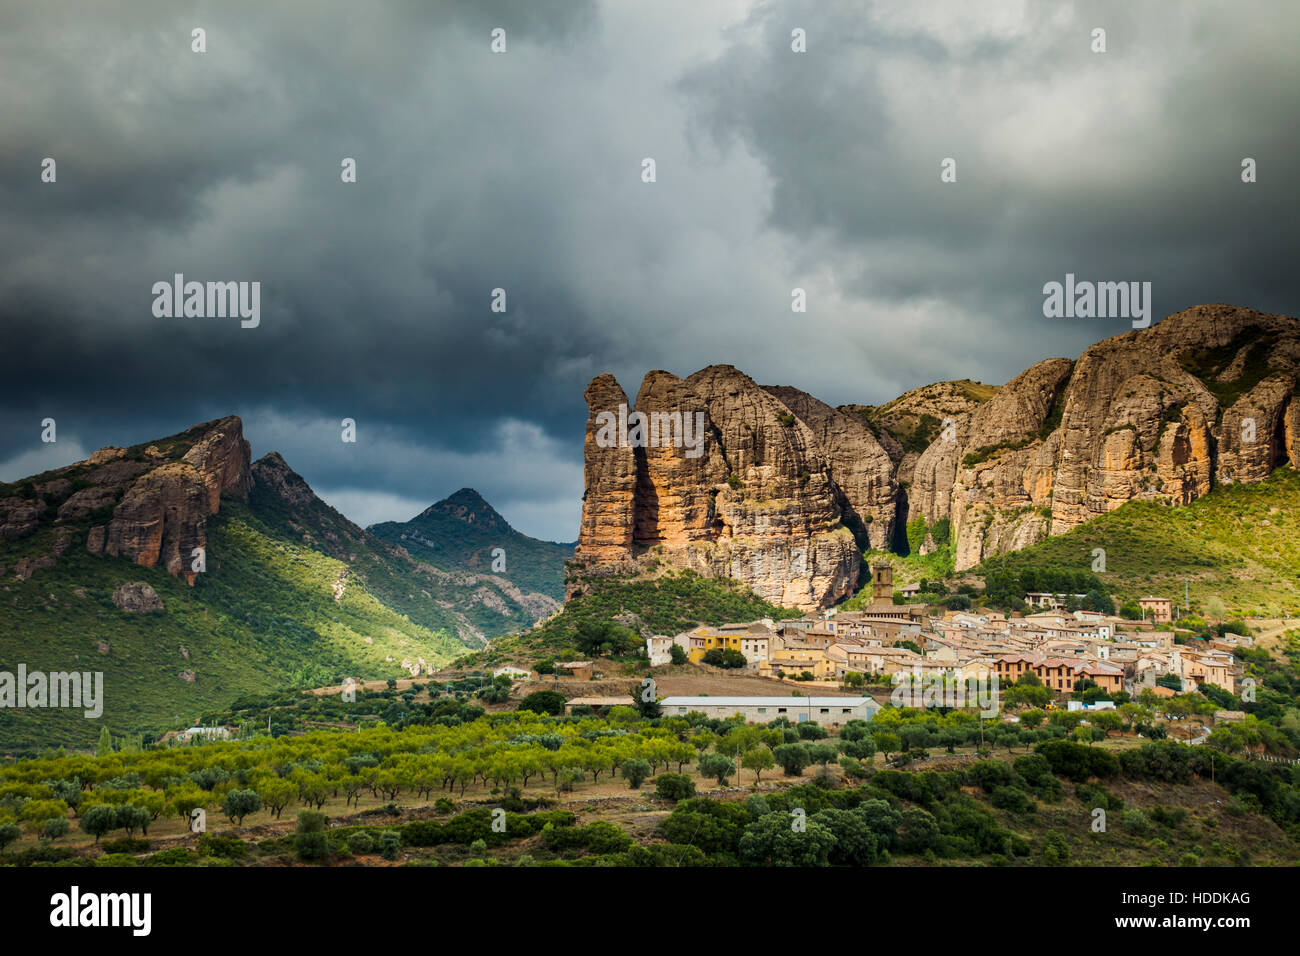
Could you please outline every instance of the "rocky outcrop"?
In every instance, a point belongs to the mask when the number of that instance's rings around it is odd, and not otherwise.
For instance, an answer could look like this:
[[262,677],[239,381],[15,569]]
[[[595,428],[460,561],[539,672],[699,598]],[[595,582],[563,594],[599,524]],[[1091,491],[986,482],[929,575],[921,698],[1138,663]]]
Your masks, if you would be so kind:
[[93,485],[73,493],[59,508],[57,513],[59,522],[75,522],[87,517],[94,512],[116,504],[121,494],[119,487]]
[[1040,540],[1047,532],[1047,519],[1041,510],[1049,503],[1053,485],[1052,458],[1056,446],[1051,437],[1049,423],[1073,366],[1067,359],[1049,359],[1030,368],[1000,389],[996,395],[972,414],[964,434],[959,430],[953,442],[937,441],[922,458],[935,457],[953,472],[945,512],[938,516],[950,518],[955,564],[963,568],[979,561],[985,553],[1014,550]]
[[822,464],[842,498],[841,502],[845,523],[866,548],[887,549],[892,541],[898,504],[898,489],[894,479],[894,465],[887,451],[861,419],[834,408],[800,390],[790,387],[767,387],[767,391],[776,397],[802,422],[811,430],[822,455]]
[[1283,416],[1283,452],[1294,467],[1300,464],[1300,402],[1292,401],[1287,406]]
[[612,410],[614,415],[629,404],[625,393],[612,375],[605,374],[593,379],[584,392],[589,411],[584,447],[584,471],[585,485],[579,538],[575,552],[577,559],[583,563],[609,565],[619,563],[631,557],[635,519],[634,502],[637,480],[637,466],[633,449],[624,443],[608,441],[601,431],[604,426],[596,420],[600,413]]
[[94,465],[104,464],[121,458],[125,456],[128,451],[124,448],[113,446],[105,446],[92,453],[86,461],[87,464]]
[[234,416],[190,429],[195,437],[178,460],[169,460],[140,475],[125,491],[107,527],[104,554],[125,557],[144,567],[163,566],[170,574],[182,574],[193,585],[196,573],[191,570],[195,548],[206,548],[206,518],[217,513],[222,493],[246,502],[251,487],[250,448],[242,436],[242,423]]
[[20,496],[0,498],[0,538],[12,538],[21,537],[35,530],[47,508],[44,500],[40,498],[28,498]]
[[888,455],[863,424],[793,388],[762,388],[731,366],[711,366],[683,380],[658,369],[649,373],[630,407],[621,386],[608,374],[593,380],[586,392],[589,410],[585,455],[586,487],[580,538],[574,555],[581,571],[572,579],[569,595],[580,592],[584,574],[638,572],[662,561],[709,576],[736,578],[770,602],[814,608],[849,595],[856,584],[861,552],[853,532],[884,542],[892,530],[895,492]]
[[228,494],[233,498],[246,502],[252,485],[250,447],[242,436],[242,424],[238,418],[233,417],[216,423],[182,455],[182,463],[195,469],[207,496],[209,509],[214,514],[218,511],[221,494]]
[[[999,389],[967,380],[926,386],[883,406],[828,406],[794,387],[759,387],[731,366],[713,366],[683,380],[659,370],[648,375],[630,412],[702,411],[706,443],[697,457],[652,444],[639,447],[598,442],[601,415],[628,403],[614,378],[602,375],[589,385],[583,525],[576,556],[584,574],[642,572],[656,560],[740,579],[769,600],[811,608],[833,601],[855,585],[860,549],[890,547],[902,522],[920,515],[929,527],[948,519],[956,570],[966,570],[990,556],[1023,548],[1137,499],[1187,505],[1220,484],[1261,481],[1281,464],[1300,460],[1300,325],[1292,318],[1222,305],[1188,308],[1145,330],[1133,331],[1099,342],[1074,361],[1059,357],[1038,363]],[[924,551],[943,546],[927,533]]]
[[935,440],[944,435],[963,434],[972,414],[998,391],[998,387],[966,379],[934,383],[911,390],[881,406],[845,405],[839,409],[866,422],[895,464],[895,477],[900,489],[913,497],[920,496],[922,510],[947,506],[942,500],[930,502],[925,497],[931,493],[926,484],[935,480],[934,462],[927,463],[925,476],[916,474],[921,458]]
[[1254,386],[1223,412],[1216,434],[1217,446],[1214,481],[1221,484],[1240,482],[1252,483],[1265,479],[1280,459],[1287,457],[1287,446],[1284,421],[1296,383],[1296,376],[1290,373],[1275,372]]
[[206,519],[210,513],[205,487],[192,468],[180,461],[161,466],[142,477],[129,488],[116,508],[107,529],[105,554],[129,558],[145,568],[161,564],[169,573],[177,574],[187,569],[194,549],[205,547]]
[[[52,478],[33,488],[30,482],[16,486],[18,494],[0,498],[0,537],[19,537],[39,532],[50,535],[56,549],[51,558],[60,557],[76,535],[92,554],[124,557],[144,567],[161,566],[171,574],[183,574],[192,585],[195,577],[192,567],[194,549],[206,547],[206,520],[218,511],[222,494],[247,501],[252,482],[248,442],[243,440],[241,420],[233,416],[197,426],[147,448],[102,447],[85,460],[54,472]],[[34,570],[45,566],[43,558],[27,565]]]
[[147,613],[163,611],[164,607],[163,603],[152,587],[143,582],[133,582],[120,585],[112,593],[112,600],[115,606],[128,613]]
[[1186,505],[1219,484],[1260,481],[1284,462],[1294,462],[1300,418],[1293,401],[1300,365],[1300,329],[1294,319],[1226,306],[1202,306],[1172,315],[1151,329],[1126,333],[1091,346],[1073,365],[1062,358],[1041,363],[1011,382],[971,417],[970,428],[957,453],[935,441],[917,463],[913,508],[931,522],[946,517],[953,521],[956,569],[963,570],[992,555],[1022,548],[1049,534],[1059,534],[1135,499]]

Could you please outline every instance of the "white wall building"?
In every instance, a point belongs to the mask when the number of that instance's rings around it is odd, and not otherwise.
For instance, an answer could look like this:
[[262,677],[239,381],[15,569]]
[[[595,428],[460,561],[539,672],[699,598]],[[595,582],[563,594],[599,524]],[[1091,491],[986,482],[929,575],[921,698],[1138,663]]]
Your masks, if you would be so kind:
[[784,716],[794,723],[811,720],[827,727],[841,726],[851,720],[871,720],[880,705],[871,697],[771,697],[749,696],[723,697],[697,696],[673,696],[659,700],[661,712],[665,717],[679,717],[691,712],[700,712],[711,718],[724,719],[740,714],[749,723],[766,723]]
[[662,635],[655,635],[646,638],[646,651],[648,660],[651,666],[660,666],[672,663],[671,648],[674,643],[681,647],[685,651],[689,651],[689,635],[684,633],[673,637]]

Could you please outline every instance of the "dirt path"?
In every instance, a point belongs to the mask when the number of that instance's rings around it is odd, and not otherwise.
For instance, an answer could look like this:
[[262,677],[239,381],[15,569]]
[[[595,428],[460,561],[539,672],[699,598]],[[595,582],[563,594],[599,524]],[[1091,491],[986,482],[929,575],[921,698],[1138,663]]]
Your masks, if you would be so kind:
[[1283,646],[1281,638],[1287,631],[1300,628],[1300,619],[1292,618],[1252,618],[1247,620],[1247,624],[1254,628],[1259,628],[1259,633],[1256,637],[1256,647],[1265,650],[1271,654],[1276,654]]

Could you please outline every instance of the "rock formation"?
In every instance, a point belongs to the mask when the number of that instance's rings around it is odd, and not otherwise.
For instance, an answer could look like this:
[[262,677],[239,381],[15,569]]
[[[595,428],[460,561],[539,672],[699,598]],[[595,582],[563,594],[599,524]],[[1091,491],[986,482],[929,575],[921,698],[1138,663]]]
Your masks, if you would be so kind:
[[627,396],[612,375],[604,374],[595,379],[586,387],[585,396],[590,412],[586,430],[584,471],[585,485],[579,540],[576,550],[583,561],[608,565],[617,563],[631,557],[635,519],[634,502],[637,480],[637,466],[633,449],[620,443],[598,442],[596,416],[602,410],[617,410],[628,405]]
[[233,416],[196,426],[159,444],[145,448],[125,449],[111,446],[97,450],[86,460],[53,472],[54,478],[34,487],[30,481],[17,486],[16,493],[0,498],[0,537],[21,537],[34,533],[43,521],[54,520],[55,542],[65,548],[75,528],[80,526],[89,552],[124,557],[144,567],[161,566],[171,574],[183,574],[192,585],[196,577],[191,569],[194,549],[206,547],[206,519],[217,512],[222,494],[246,501],[252,484],[249,444],[243,439],[241,421]]
[[164,604],[152,587],[143,582],[133,582],[120,585],[112,593],[112,600],[115,606],[128,613],[150,613],[164,610]]
[[[847,405],[837,410],[792,387],[761,387],[731,366],[711,366],[683,380],[661,370],[648,373],[633,404],[611,375],[598,376],[587,388],[586,490],[571,594],[580,592],[584,575],[647,572],[656,561],[738,579],[770,601],[807,608],[830,604],[855,588],[861,551],[896,546],[900,525],[920,514],[930,528],[947,518],[957,571],[1064,531],[1135,499],[1186,505],[1220,484],[1259,481],[1300,453],[1300,404],[1293,400],[1300,377],[1300,326],[1295,319],[1221,304],[1184,310],[1145,330],[1128,332],[1099,342],[1074,361],[1059,357],[1038,363],[999,389],[966,380],[926,386],[881,407]],[[602,431],[624,405],[623,421],[701,411],[705,441],[695,456],[630,427]]]
[[[731,577],[749,584],[760,596],[776,603],[812,608],[848,596],[856,585],[861,553],[855,530],[865,543],[887,541],[892,532],[895,492],[888,456],[863,424],[793,388],[762,388],[732,366],[712,366],[684,379],[659,370],[648,373],[633,404],[612,376],[600,375],[587,388],[586,492],[576,560],[589,573],[631,573],[661,560],[711,576]],[[574,580],[570,594],[581,590],[581,573]]]
[[235,416],[191,428],[186,434],[196,436],[178,460],[166,460],[140,475],[126,487],[106,529],[104,554],[126,557],[145,567],[163,566],[171,574],[183,574],[192,585],[196,577],[191,568],[195,548],[206,548],[206,518],[217,513],[222,493],[246,502],[251,484],[249,444],[242,438],[242,423]]
[[921,457],[916,468],[913,509],[931,521],[952,518],[957,571],[969,568],[988,556],[1020,549],[1050,534],[1058,534],[1134,499],[1188,504],[1218,484],[1260,481],[1281,464],[1295,461],[1297,413],[1291,400],[1300,374],[1300,328],[1295,319],[1222,305],[1185,309],[1147,330],[1128,332],[1092,345],[1074,364],[1060,358],[1040,363],[1014,380],[971,416],[970,425],[949,450],[936,441]]
[[874,549],[886,549],[891,545],[898,504],[898,489],[894,480],[894,465],[888,453],[861,419],[834,408],[799,390],[789,387],[767,387],[767,391],[777,397],[803,423],[812,431],[823,456],[823,465],[842,498],[841,505],[846,506],[845,522],[864,546]]

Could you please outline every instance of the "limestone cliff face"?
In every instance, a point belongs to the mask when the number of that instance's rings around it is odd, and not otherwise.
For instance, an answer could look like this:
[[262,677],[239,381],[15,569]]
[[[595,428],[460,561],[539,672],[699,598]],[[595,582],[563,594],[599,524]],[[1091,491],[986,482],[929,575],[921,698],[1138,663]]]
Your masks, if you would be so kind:
[[[195,575],[190,570],[194,548],[206,547],[206,519],[217,511],[223,493],[247,502],[251,481],[249,444],[243,439],[241,421],[234,416],[196,426],[157,444],[127,449],[112,446],[97,450],[88,459],[50,473],[53,477],[36,487],[29,482],[16,486],[18,494],[0,498],[0,537],[21,537],[36,532],[39,521],[53,519],[61,542],[83,534],[89,552],[125,557],[144,567],[162,566],[171,574],[184,574],[192,585]],[[46,516],[47,501],[58,503],[54,516]],[[62,554],[48,555],[50,566]]]
[[[1047,518],[1040,510],[1049,502],[1053,485],[1052,461],[1056,448],[1046,427],[1073,365],[1066,359],[1050,359],[1035,365],[1007,384],[996,395],[972,414],[964,435],[959,431],[954,441],[935,444],[949,447],[939,452],[940,460],[953,469],[945,517],[950,517],[955,545],[954,564],[962,568],[978,562],[987,549],[996,553],[1020,548],[1040,540],[1047,532]],[[933,445],[922,459],[935,451]]]
[[187,560],[196,548],[205,547],[206,519],[210,513],[205,487],[192,468],[179,461],[160,466],[139,479],[126,490],[108,526],[104,554],[129,558],[145,568],[161,564],[172,575],[189,569]]
[[1186,505],[1221,483],[1260,481],[1300,450],[1300,413],[1292,400],[1300,370],[1300,328],[1295,319],[1221,305],[1198,307],[1170,316],[1151,329],[1124,333],[1091,346],[1074,364],[1060,358],[1038,364],[1009,384],[971,416],[968,431],[954,443],[935,442],[919,457],[912,507],[932,522],[946,516],[953,521],[956,569],[967,569],[986,557],[1024,547],[1049,534],[1058,534],[1134,499]]
[[[1219,484],[1263,480],[1280,464],[1300,461],[1300,326],[1295,319],[1229,306],[1200,306],[1170,316],[1156,325],[1101,341],[1075,359],[1046,359],[999,388],[965,380],[928,385],[882,406],[829,406],[790,386],[759,386],[730,365],[713,365],[685,379],[650,371],[632,404],[612,376],[599,376],[587,387],[586,490],[576,557],[583,574],[642,572],[655,560],[744,581],[769,600],[804,607],[826,605],[855,588],[860,549],[889,549],[907,518],[949,519],[957,571],[1063,532],[1137,498],[1185,506]],[[702,413],[699,455],[653,442],[639,446],[598,441],[602,415],[620,410],[656,415]]]
[[[634,403],[635,409],[650,416],[650,422],[675,422],[677,414],[692,421],[692,441],[699,438],[698,455],[691,457],[691,450],[673,440],[663,441],[663,427],[657,433],[661,440],[653,446],[631,449],[635,473],[632,540],[644,546],[689,547],[729,533],[715,505],[716,490],[724,486],[731,471],[707,402],[688,383],[667,372],[655,370],[646,375]],[[694,434],[695,422],[703,423],[700,436]],[[670,440],[677,433],[669,431]]]
[[[879,516],[876,537],[883,542],[892,529],[894,489],[888,457],[863,425],[795,389],[763,388],[731,366],[712,366],[682,380],[662,370],[649,373],[630,408],[623,391],[610,376],[599,376],[587,389],[586,491],[576,560],[583,568],[570,585],[570,594],[580,592],[583,575],[646,570],[656,561],[745,582],[768,601],[807,608],[818,607],[851,594],[856,584],[861,551],[852,531],[856,527],[869,539]],[[679,419],[690,424],[684,443],[661,426]],[[619,417],[622,404],[632,427],[610,431],[608,422]],[[645,416],[646,434],[636,433],[637,413]]]
[[611,412],[615,415],[629,404],[625,393],[612,375],[604,374],[592,380],[585,392],[589,413],[584,446],[585,452],[584,473],[585,485],[579,538],[575,553],[576,560],[590,564],[614,565],[631,557],[635,519],[634,500],[637,482],[637,465],[634,450],[624,443],[597,441],[597,415]]
[[846,524],[868,548],[887,549],[892,541],[898,503],[898,491],[894,478],[894,465],[887,451],[860,419],[836,409],[797,389],[789,387],[767,387],[767,391],[779,399],[813,434],[822,455],[823,466],[840,494]]
[[1217,431],[1217,454],[1215,462],[1215,483],[1258,482],[1266,477],[1281,459],[1288,458],[1285,421],[1297,380],[1294,373],[1278,371],[1272,374],[1247,391],[1233,404],[1224,410]]
[[[206,518],[217,513],[223,492],[246,502],[251,484],[250,449],[242,434],[242,422],[234,416],[194,427],[186,435],[199,434],[178,460],[166,460],[139,476],[125,488],[106,530],[103,553],[126,557],[145,567],[163,566],[170,574],[183,574],[192,585],[196,574],[190,570],[194,548],[206,548]],[[153,447],[145,451],[152,459],[161,455]]]
[[883,406],[828,406],[794,387],[761,387],[731,366],[712,366],[683,380],[661,370],[649,373],[628,413],[702,412],[703,445],[697,457],[673,447],[598,443],[599,416],[630,404],[612,376],[600,376],[588,386],[587,487],[577,559],[586,574],[644,572],[656,558],[706,574],[736,577],[770,600],[809,608],[832,602],[855,587],[860,548],[888,549],[900,524],[917,515],[950,521],[955,567],[962,571],[993,555],[1017,550],[1137,499],[1187,505],[1219,484],[1260,481],[1281,464],[1300,461],[1300,322],[1223,304],[1186,309],[1145,330],[1132,331],[1098,342],[1074,361],[1059,357],[1040,362],[1000,388],[966,380],[928,385]]
[[[934,383],[911,390],[881,406],[845,405],[840,410],[869,423],[874,435],[893,463],[893,479],[897,488],[894,533],[884,543],[885,548],[902,541],[903,536],[896,531],[909,515],[924,514],[931,522],[950,517],[950,500],[957,469],[962,437],[968,434],[970,417],[997,393],[999,387],[965,379]],[[873,538],[872,547],[881,547]]]

